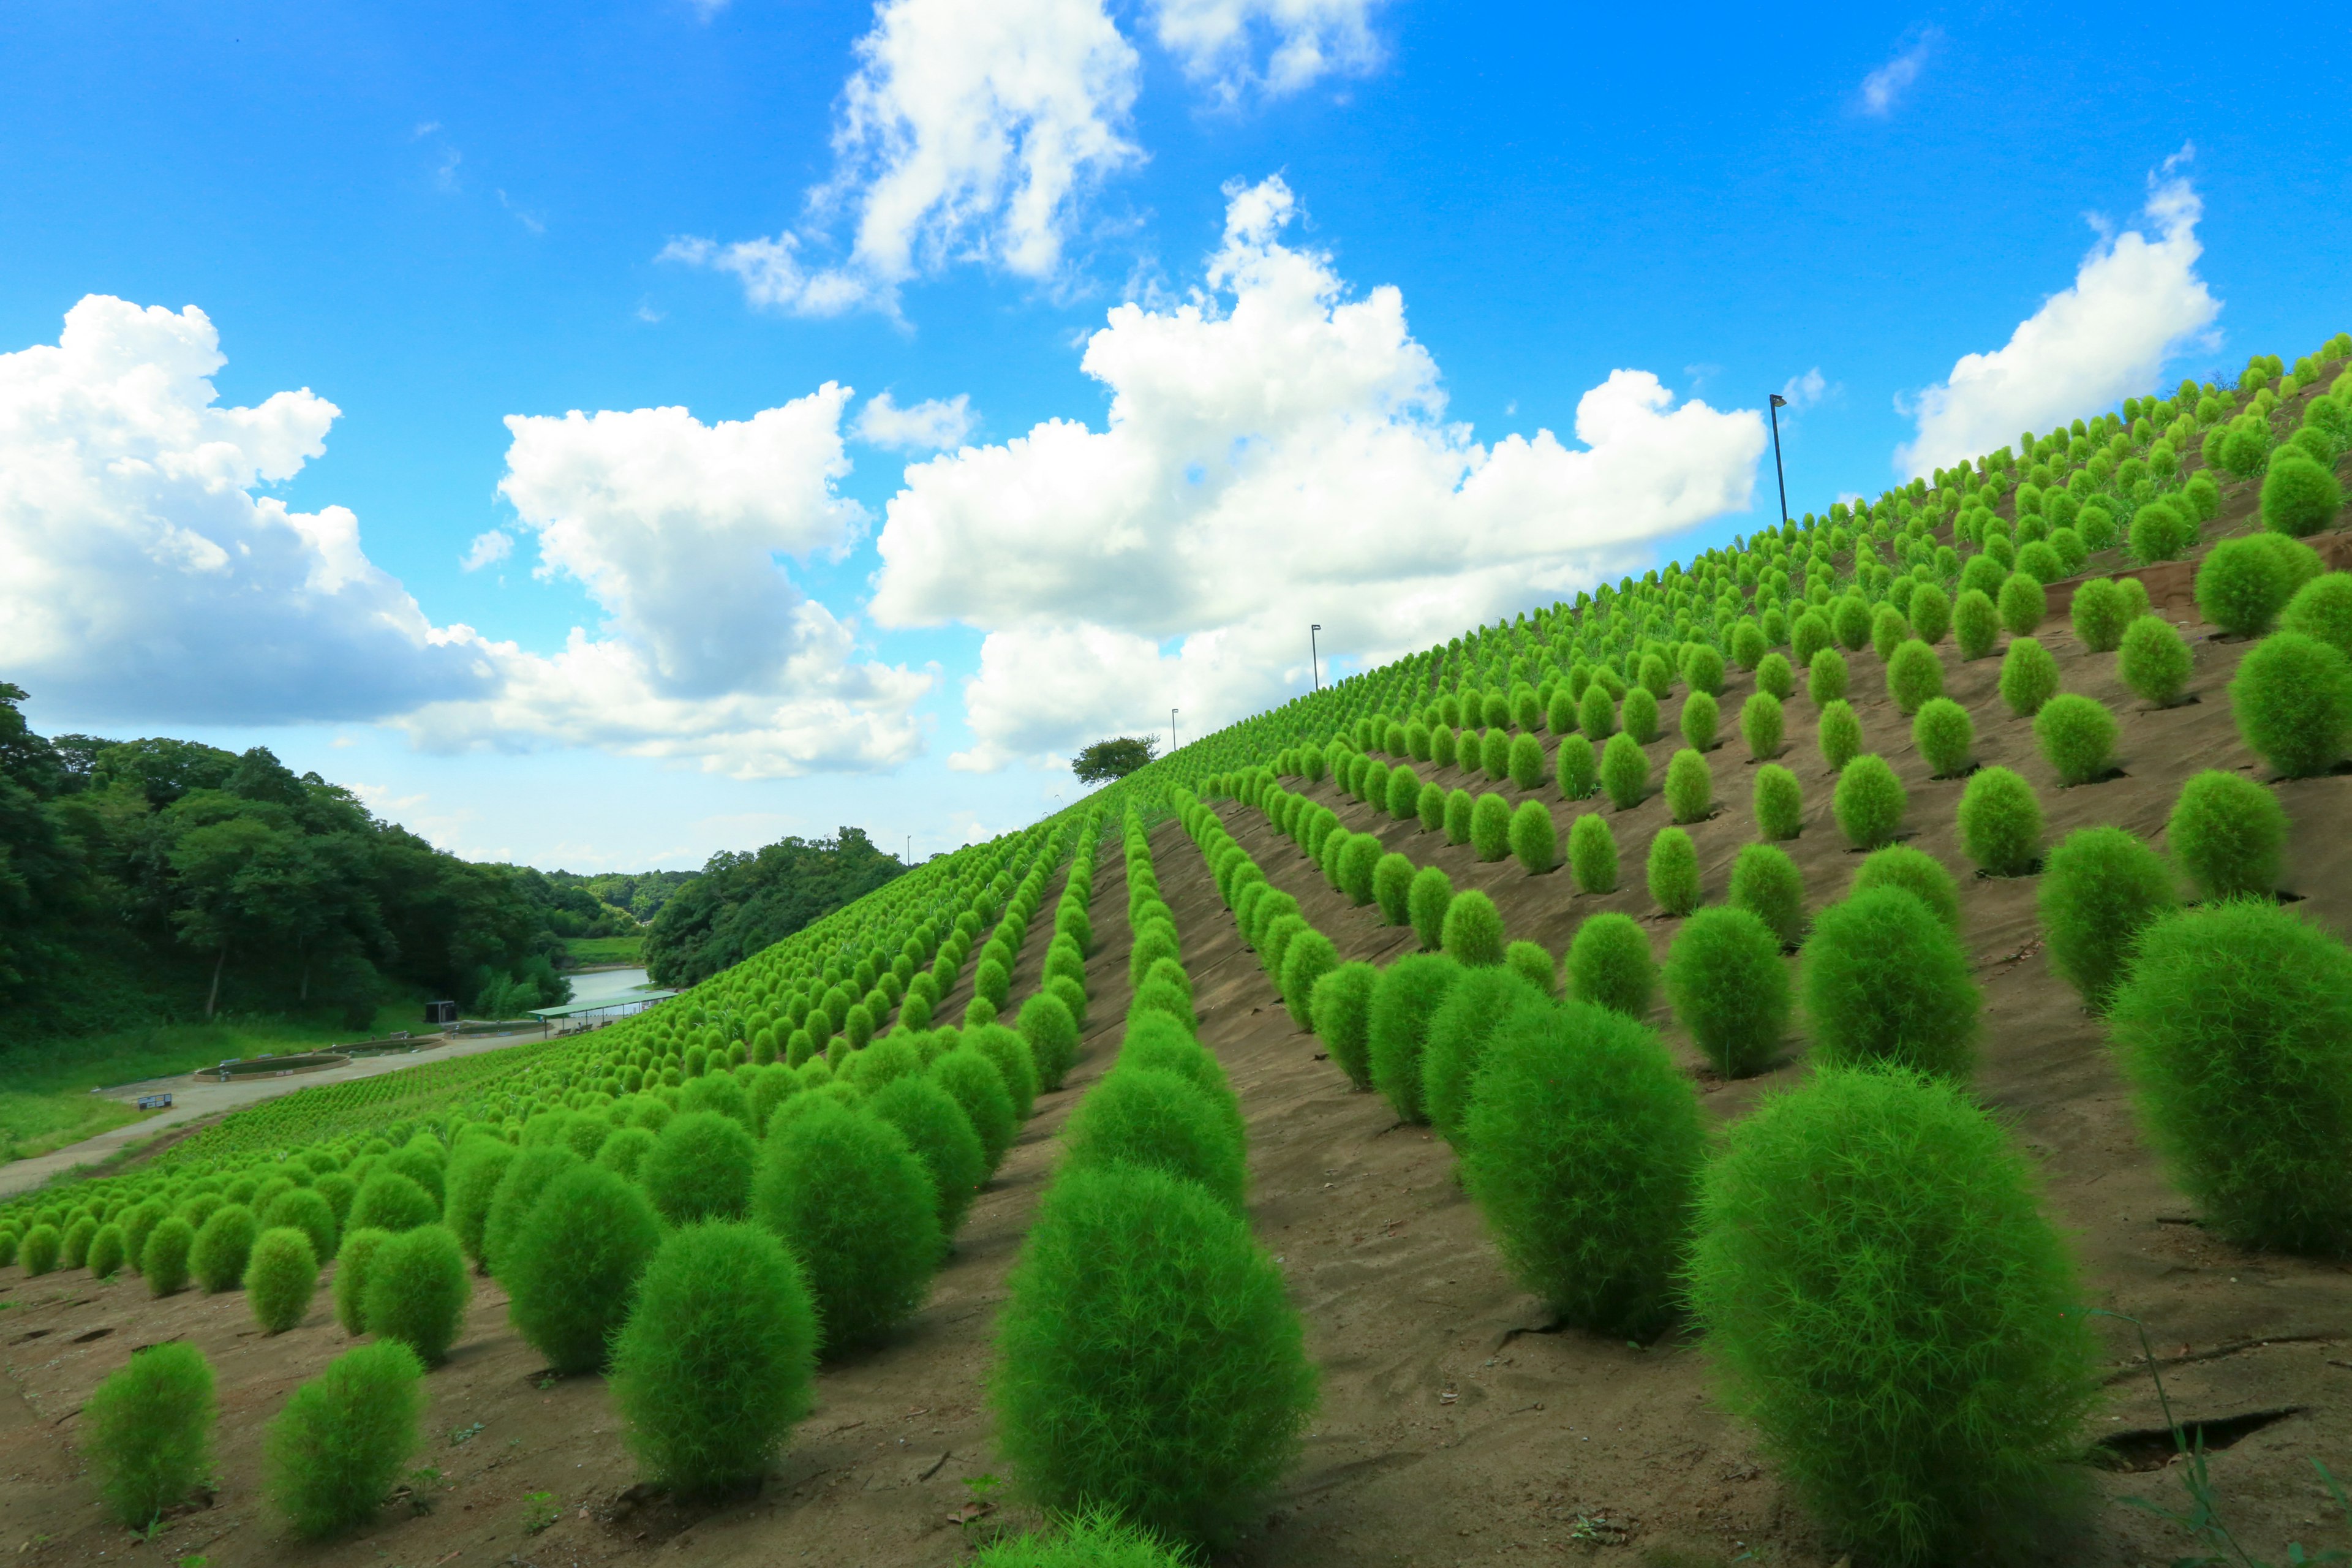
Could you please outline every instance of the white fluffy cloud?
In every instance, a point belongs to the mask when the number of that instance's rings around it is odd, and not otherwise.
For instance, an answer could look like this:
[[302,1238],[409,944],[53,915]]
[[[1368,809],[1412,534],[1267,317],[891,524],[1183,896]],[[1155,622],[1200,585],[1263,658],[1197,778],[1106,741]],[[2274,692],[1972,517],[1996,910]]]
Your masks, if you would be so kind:
[[354,514],[337,505],[305,513],[264,492],[321,454],[337,407],[307,389],[277,393],[255,407],[218,407],[211,378],[225,363],[212,321],[194,305],[177,312],[93,294],[68,310],[58,342],[0,355],[0,669],[37,696],[95,716],[166,714],[198,722],[369,718],[486,689],[495,679],[480,643],[467,627],[435,628],[403,587],[365,558]]
[[1996,352],[1963,355],[1945,382],[1923,391],[1911,407],[1918,433],[1894,455],[1896,472],[1908,479],[2014,442],[2020,434],[2152,387],[2168,358],[2206,333],[2221,309],[2195,268],[2202,251],[2195,232],[2202,204],[2178,167],[2189,154],[2184,150],[2150,178],[2144,228],[2102,235],[2082,262],[2073,286],[2051,298]]
[[469,574],[500,563],[511,556],[513,538],[502,529],[492,529],[476,536],[465,555],[460,558],[460,569]]
[[[1211,87],[1219,97],[1231,101],[1254,84],[1275,95],[1301,89],[1328,73],[1360,73],[1378,62],[1380,51],[1370,25],[1370,15],[1378,0],[1160,0],[1152,6],[1154,33],[1160,45],[1177,58],[1188,76]],[[1261,46],[1267,55],[1263,68],[1255,59]]]
[[1887,116],[1917,80],[1931,53],[1943,39],[1940,28],[1925,28],[1903,52],[1866,75],[1860,88],[1860,106],[1864,113],[1881,118]]
[[1027,279],[1047,280],[1057,273],[1080,198],[1105,176],[1140,159],[1125,129],[1139,81],[1139,58],[1098,0],[880,0],[873,29],[856,45],[858,67],[845,87],[834,139],[835,174],[810,195],[813,218],[848,216],[855,228],[846,259],[835,266],[806,260],[812,236],[793,233],[724,245],[698,237],[672,241],[661,257],[736,274],[753,304],[821,316],[866,306],[895,310],[899,286],[950,261],[975,260]]
[[885,626],[961,621],[986,631],[981,669],[965,694],[978,744],[956,763],[984,768],[1090,738],[1108,727],[1149,728],[1182,708],[1199,731],[1306,684],[1308,623],[1322,623],[1326,654],[1369,656],[1423,646],[1495,614],[1582,585],[1650,540],[1747,505],[1766,436],[1758,414],[1681,404],[1650,373],[1620,369],[1580,400],[1573,449],[1546,429],[1486,445],[1447,421],[1435,362],[1407,331],[1401,294],[1388,286],[1350,300],[1328,258],[1280,242],[1295,204],[1279,178],[1232,192],[1224,237],[1192,302],[1165,312],[1124,303],[1089,341],[1081,366],[1113,393],[1106,428],[1054,419],[1014,439],[914,464],[887,510],[873,614]]
[[932,399],[901,408],[887,390],[869,400],[857,416],[853,431],[857,438],[870,445],[902,451],[935,451],[959,447],[969,437],[975,423],[970,409],[968,394],[945,400]]

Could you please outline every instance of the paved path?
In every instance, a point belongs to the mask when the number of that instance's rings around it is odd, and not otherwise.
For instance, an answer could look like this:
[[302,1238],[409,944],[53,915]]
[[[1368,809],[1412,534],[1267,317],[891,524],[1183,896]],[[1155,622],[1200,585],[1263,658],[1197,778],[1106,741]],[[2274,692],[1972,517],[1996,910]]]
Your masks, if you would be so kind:
[[130,1103],[143,1094],[166,1091],[174,1095],[174,1106],[51,1152],[0,1165],[0,1199],[37,1187],[74,1166],[99,1162],[128,1144],[149,1138],[173,1126],[213,1116],[315,1085],[364,1079],[431,1061],[475,1055],[542,1038],[533,1026],[509,1034],[471,1037],[427,1050],[361,1058],[341,1068],[223,1083],[185,1075],[112,1087],[103,1091],[103,1097]]

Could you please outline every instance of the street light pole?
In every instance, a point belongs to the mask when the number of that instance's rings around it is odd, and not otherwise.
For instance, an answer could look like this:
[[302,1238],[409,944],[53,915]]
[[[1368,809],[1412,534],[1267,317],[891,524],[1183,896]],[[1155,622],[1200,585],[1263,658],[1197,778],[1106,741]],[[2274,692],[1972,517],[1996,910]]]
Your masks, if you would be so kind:
[[1771,394],[1769,399],[1775,454],[1776,478],[1779,487],[1781,517],[1784,529],[1789,521],[1784,473],[1782,468],[1780,434],[1778,429],[1777,412],[1780,407],[1786,405],[1787,399],[1779,394]]
[[1310,625],[1310,651],[1311,669],[1313,673],[1314,689],[1319,693],[1319,650],[1318,646],[1316,634],[1321,629],[1319,624]]
[[1177,727],[1176,723],[1178,709],[1171,707],[1171,754],[1177,748]]

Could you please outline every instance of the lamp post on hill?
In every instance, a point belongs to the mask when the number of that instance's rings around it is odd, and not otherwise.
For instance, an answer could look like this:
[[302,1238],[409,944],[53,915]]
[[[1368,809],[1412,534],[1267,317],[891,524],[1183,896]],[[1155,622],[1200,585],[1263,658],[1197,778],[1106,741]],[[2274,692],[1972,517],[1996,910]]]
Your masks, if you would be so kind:
[[1171,754],[1177,748],[1177,722],[1178,709],[1171,707]]
[[1317,641],[1317,636],[1321,628],[1318,623],[1310,626],[1310,659],[1313,677],[1314,689],[1319,693],[1319,651]]
[[1778,429],[1777,412],[1780,407],[1786,405],[1787,399],[1778,393],[1769,395],[1769,405],[1772,428],[1776,470],[1782,521],[1784,528],[1789,521],[1785,488],[1785,479],[1782,468],[1780,434]]

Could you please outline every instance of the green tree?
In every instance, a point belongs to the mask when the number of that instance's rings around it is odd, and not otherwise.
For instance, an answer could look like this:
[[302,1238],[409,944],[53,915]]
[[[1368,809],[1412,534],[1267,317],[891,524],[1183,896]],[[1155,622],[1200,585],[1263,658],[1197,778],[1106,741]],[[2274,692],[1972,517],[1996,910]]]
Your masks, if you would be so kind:
[[1117,737],[1097,742],[1080,751],[1073,762],[1073,771],[1080,783],[1090,785],[1121,778],[1151,762],[1157,754],[1156,737]]

